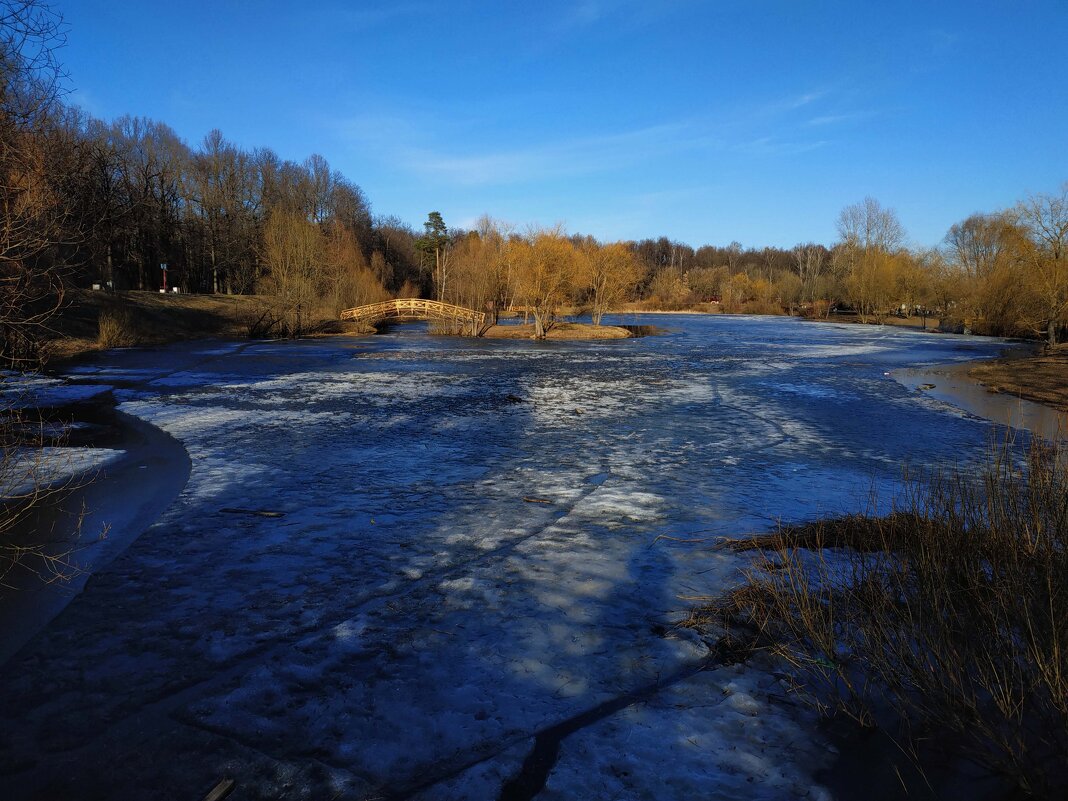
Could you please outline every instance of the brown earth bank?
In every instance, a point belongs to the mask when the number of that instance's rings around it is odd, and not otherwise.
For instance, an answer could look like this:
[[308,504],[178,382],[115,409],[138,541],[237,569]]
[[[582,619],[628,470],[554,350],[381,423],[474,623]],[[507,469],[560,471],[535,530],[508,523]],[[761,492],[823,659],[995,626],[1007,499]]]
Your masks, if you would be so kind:
[[980,363],[970,368],[967,375],[983,384],[989,391],[1009,394],[1046,405],[1068,413],[1068,343],[1043,351],[1010,356]]
[[[636,335],[625,327],[608,325],[596,325],[584,323],[557,323],[546,334],[547,340],[599,340],[628,338]],[[483,335],[487,338],[516,339],[534,339],[534,324],[497,324],[489,328]]]

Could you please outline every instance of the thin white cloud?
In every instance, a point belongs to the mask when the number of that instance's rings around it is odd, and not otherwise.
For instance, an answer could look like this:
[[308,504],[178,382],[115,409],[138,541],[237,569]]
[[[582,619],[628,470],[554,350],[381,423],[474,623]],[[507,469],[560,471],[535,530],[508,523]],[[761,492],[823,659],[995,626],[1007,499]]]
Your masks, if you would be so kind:
[[102,103],[98,99],[95,94],[83,88],[77,88],[70,91],[65,97],[68,102],[79,107],[84,111],[92,116],[102,118],[106,116],[105,110]]
[[875,116],[875,112],[867,111],[860,111],[858,112],[851,112],[821,115],[810,118],[804,124],[809,127],[819,127],[830,126],[855,122],[870,118]]
[[337,23],[351,32],[361,32],[369,30],[395,20],[425,15],[434,12],[436,7],[426,2],[409,2],[392,4],[386,3],[377,6],[367,5],[360,7],[345,6],[338,8],[333,16]]
[[604,4],[595,0],[585,0],[585,2],[578,2],[573,4],[562,17],[562,27],[571,28],[583,27],[597,23],[604,18],[606,11]]
[[738,152],[756,156],[770,156],[793,155],[809,152],[823,147],[828,143],[822,140],[816,141],[797,141],[783,140],[769,136],[765,136],[735,145],[733,149]]
[[400,154],[410,169],[422,173],[429,173],[452,182],[469,185],[510,183],[585,174],[623,168],[666,154],[713,145],[714,140],[680,124],[666,124],[611,134],[583,137],[494,152],[475,154],[452,154],[430,149],[411,148]]
[[[493,124],[485,120],[461,119],[442,114],[412,118],[392,114],[362,115],[333,125],[339,137],[392,167],[455,186],[482,186],[544,182],[553,179],[640,168],[660,159],[689,153],[695,160],[719,153],[739,153],[760,158],[805,153],[822,147],[827,143],[804,135],[805,123],[797,119],[787,124],[783,120],[826,95],[824,91],[812,91],[738,112],[685,119],[626,130],[580,136],[549,138],[521,145],[501,147],[492,144]],[[809,126],[819,126],[819,117],[812,117]],[[441,142],[471,143],[442,146]],[[823,124],[832,123],[829,114]]]
[[801,94],[789,99],[785,103],[785,107],[791,109],[797,109],[811,104],[821,99],[826,96],[827,92],[822,90],[818,91],[814,91]]

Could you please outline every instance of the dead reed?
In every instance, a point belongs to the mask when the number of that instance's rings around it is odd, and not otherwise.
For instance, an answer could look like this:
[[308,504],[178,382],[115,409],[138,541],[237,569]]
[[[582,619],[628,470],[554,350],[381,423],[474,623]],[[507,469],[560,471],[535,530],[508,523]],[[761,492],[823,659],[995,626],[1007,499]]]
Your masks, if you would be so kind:
[[725,548],[759,550],[760,556],[739,588],[704,611],[725,621],[736,636],[748,636],[753,647],[770,649],[793,665],[798,690],[825,709],[846,712],[866,724],[904,724],[908,743],[942,737],[962,755],[1012,780],[1023,793],[1059,798],[1068,786],[1068,447],[1035,439],[1025,450],[1011,443],[995,448],[979,470],[949,469],[921,480],[906,480],[906,492],[894,512],[884,517],[854,516],[781,530],[752,542],[728,541]]
[[133,314],[127,309],[119,307],[101,309],[99,319],[98,345],[102,348],[128,347],[138,344],[141,338],[139,328]]

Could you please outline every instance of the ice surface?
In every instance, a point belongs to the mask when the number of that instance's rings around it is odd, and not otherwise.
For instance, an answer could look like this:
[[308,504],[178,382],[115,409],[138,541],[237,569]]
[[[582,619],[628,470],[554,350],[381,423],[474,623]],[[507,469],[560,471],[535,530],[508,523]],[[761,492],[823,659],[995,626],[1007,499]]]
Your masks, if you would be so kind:
[[[991,355],[1002,343],[766,318],[683,317],[643,320],[670,328],[669,336],[591,343],[457,340],[430,336],[417,325],[372,338],[175,347],[160,351],[111,353],[76,373],[79,383],[114,385],[122,408],[180,439],[194,461],[189,483],[175,504],[4,669],[0,692],[0,779],[16,798],[86,795],[132,799],[146,785],[169,797],[202,797],[221,775],[235,776],[242,798],[493,797],[518,770],[538,733],[697,663],[708,654],[699,638],[672,629],[697,597],[729,588],[746,558],[657,536],[696,540],[865,507],[874,488],[885,505],[899,484],[901,463],[969,458],[982,452],[990,429],[976,418],[950,414],[884,375],[895,367]],[[542,797],[692,798],[697,797],[822,798],[816,773],[829,757],[809,712],[788,702],[767,664],[709,669],[600,719],[566,737]]]
[[74,480],[78,481],[87,480],[105,467],[121,458],[125,451],[105,448],[44,447],[32,449],[21,449],[12,453],[10,464],[6,465],[0,483],[0,498],[16,498],[46,487],[60,485]]
[[0,407],[7,409],[23,409],[35,407],[55,407],[86,401],[111,391],[111,386],[97,384],[91,385],[71,384],[61,379],[37,375],[18,375],[8,374],[0,377]]

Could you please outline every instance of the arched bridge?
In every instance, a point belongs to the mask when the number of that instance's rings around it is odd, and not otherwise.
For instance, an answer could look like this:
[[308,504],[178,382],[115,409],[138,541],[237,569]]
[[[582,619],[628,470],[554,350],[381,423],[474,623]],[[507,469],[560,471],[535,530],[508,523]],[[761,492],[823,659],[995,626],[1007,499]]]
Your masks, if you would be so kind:
[[468,325],[479,331],[485,323],[486,313],[438,301],[414,298],[392,300],[351,308],[341,312],[341,319],[370,323],[385,319],[412,320],[431,319],[453,321]]

